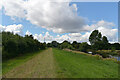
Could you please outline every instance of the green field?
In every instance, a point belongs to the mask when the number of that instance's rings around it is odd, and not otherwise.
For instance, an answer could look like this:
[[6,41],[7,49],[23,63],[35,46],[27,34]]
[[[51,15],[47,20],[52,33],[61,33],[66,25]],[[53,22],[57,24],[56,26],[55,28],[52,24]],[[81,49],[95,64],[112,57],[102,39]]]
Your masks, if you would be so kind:
[[54,54],[57,64],[59,67],[57,71],[59,73],[58,77],[73,78],[109,78],[114,77],[114,78],[118,77],[118,64],[111,61],[104,60],[103,62],[103,60],[99,60],[96,58],[92,56],[88,56],[81,54],[76,54],[71,52],[55,49],[53,49]]
[[31,57],[26,57],[26,56],[22,58],[20,57],[4,62],[3,63],[3,76],[9,78],[117,78],[118,76],[118,64],[113,61],[104,60],[98,59],[96,57],[84,55],[85,54],[79,54],[62,50],[49,48],[49,49],[46,50],[41,52],[37,53],[37,55],[29,56]]

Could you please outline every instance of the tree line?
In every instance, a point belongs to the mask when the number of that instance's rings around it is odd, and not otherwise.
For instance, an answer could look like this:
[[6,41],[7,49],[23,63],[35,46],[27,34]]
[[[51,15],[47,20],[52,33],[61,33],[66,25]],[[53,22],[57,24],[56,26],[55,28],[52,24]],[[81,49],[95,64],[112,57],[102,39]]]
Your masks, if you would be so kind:
[[[118,52],[115,52],[115,50],[120,50],[120,44],[118,43],[112,43],[114,44],[110,43],[109,42],[106,36],[102,36],[101,32],[97,31],[99,30],[94,30],[91,34],[89,38],[89,40],[90,44],[89,44],[86,42],[78,43],[80,42],[74,41],[71,43],[67,41],[66,40],[61,43],[59,43],[56,41],[52,41],[52,42],[47,44],[47,47],[52,47],[62,49],[66,49],[64,48],[75,50],[81,51],[86,53],[91,52],[92,52],[93,56],[95,54],[99,54],[103,56],[104,57],[109,57],[109,55],[118,55]],[[99,51],[97,50],[111,50],[111,52],[107,52]],[[120,55],[120,52],[119,53]]]
[[41,50],[46,48],[46,45],[43,43],[41,43],[37,40],[32,38],[34,37],[31,35],[30,36],[26,35],[24,36],[26,37],[23,37],[17,34],[15,34],[8,32],[2,32],[2,57],[3,61],[8,59],[16,57],[27,53],[31,53],[36,51]]
[[118,43],[112,43],[114,44],[109,43],[109,42],[106,36],[102,36],[102,35],[98,30],[94,30],[91,34],[89,38],[89,40],[90,44],[89,44],[86,42],[82,42],[82,43],[75,41],[74,40],[71,44],[70,42],[66,40],[61,43],[60,43],[56,41],[52,41],[51,43],[47,43],[47,45],[44,41],[44,43],[40,43],[38,40],[34,39],[32,35],[25,35],[24,37],[17,34],[15,34],[8,32],[2,32],[2,59],[5,60],[16,57],[22,55],[26,54],[27,53],[31,53],[37,51],[42,50],[48,47],[48,48],[50,47],[62,49],[68,48],[66,49],[76,50],[88,53],[89,51],[94,52],[91,54],[99,54],[103,56],[103,57],[107,57],[110,53],[98,52],[98,50],[112,50],[112,51],[111,55],[115,54],[117,53],[113,53],[116,50],[120,50],[120,44]]
[[112,43],[114,44],[110,43],[109,42],[106,36],[102,36],[101,32],[97,31],[99,30],[94,30],[91,34],[89,38],[89,40],[90,44],[89,44],[86,42],[82,42],[82,43],[75,41],[74,41],[71,43],[66,40],[61,43],[60,43],[56,41],[52,41],[52,42],[47,44],[48,47],[56,47],[61,49],[66,48],[72,49],[75,50],[79,50],[85,52],[87,52],[88,49],[99,50],[112,50],[110,49],[120,50],[120,44],[118,43]]

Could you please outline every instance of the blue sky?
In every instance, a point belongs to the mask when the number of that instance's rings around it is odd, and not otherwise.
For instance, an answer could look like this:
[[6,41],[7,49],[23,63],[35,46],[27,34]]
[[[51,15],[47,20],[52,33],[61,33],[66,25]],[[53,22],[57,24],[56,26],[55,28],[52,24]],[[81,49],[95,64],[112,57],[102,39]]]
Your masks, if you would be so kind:
[[[117,20],[118,16],[118,5],[117,7],[118,3],[116,2],[97,2],[99,3],[93,2],[84,2],[86,3],[83,2],[81,3],[76,3],[78,8],[78,15],[84,16],[84,17],[88,18],[89,21],[98,21],[103,19],[103,20],[111,22],[114,22],[116,25],[117,27],[117,23],[118,19]],[[91,24],[91,23],[92,22],[88,23]]]
[[[117,29],[118,27],[118,3],[116,2],[72,2],[71,4],[70,2],[70,7],[72,4],[76,4],[77,8],[77,15],[83,17],[85,20],[85,24],[91,26],[89,25],[96,24],[98,24],[96,23],[102,20],[108,22],[113,23],[116,25],[111,28],[112,29]],[[22,30],[23,34],[21,35],[25,35],[26,31],[28,31],[34,35],[35,34],[39,34],[37,35],[42,34],[44,36],[46,32],[48,32],[50,36],[56,37],[57,35],[62,36],[62,35],[66,35],[70,34],[70,32],[64,33],[57,33],[51,30],[47,30],[47,28],[44,28],[38,25],[34,24],[32,24],[30,20],[26,20],[26,18],[22,19],[24,18],[17,18],[14,20],[12,19],[10,15],[7,15],[5,9],[4,11],[4,7],[0,13],[2,12],[2,25],[5,26],[16,24],[16,25],[21,24],[23,25],[23,29]],[[85,32],[81,32],[79,33],[83,35],[87,33]],[[89,30],[88,32],[90,32]],[[76,33],[78,33],[77,31]],[[39,15],[38,16],[39,18]]]

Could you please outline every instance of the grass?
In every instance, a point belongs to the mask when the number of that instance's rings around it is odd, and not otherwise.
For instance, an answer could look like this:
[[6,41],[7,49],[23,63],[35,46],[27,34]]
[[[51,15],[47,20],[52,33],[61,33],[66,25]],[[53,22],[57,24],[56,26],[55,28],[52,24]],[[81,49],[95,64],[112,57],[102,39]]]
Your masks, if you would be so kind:
[[71,52],[63,50],[48,48],[50,49],[45,50],[41,52],[41,51],[31,54],[26,54],[23,56],[17,57],[13,59],[3,62],[3,71],[4,77],[9,78],[118,78],[118,64],[111,60],[103,60],[96,57],[91,56],[83,54],[78,54],[74,52]]
[[25,62],[29,60],[35,56],[39,53],[43,51],[41,49],[41,51],[30,53],[24,54],[24,56],[20,56],[6,61],[2,62],[2,73],[3,75],[8,72],[12,69],[20,65],[25,63]]
[[[53,55],[52,48],[48,48],[50,49],[47,49],[41,52],[37,55],[29,60],[23,64],[16,67],[11,70],[4,75],[2,76],[5,78],[55,78],[56,76],[55,66],[54,61],[55,61]],[[10,67],[9,65],[8,67]],[[23,60],[22,61],[23,63]]]
[[118,78],[118,64],[113,61],[98,59],[96,57],[84,55],[85,54],[78,54],[71,52],[65,51],[63,50],[53,49],[54,56],[56,61],[56,63],[58,67],[56,71],[57,73],[57,77],[68,78]]

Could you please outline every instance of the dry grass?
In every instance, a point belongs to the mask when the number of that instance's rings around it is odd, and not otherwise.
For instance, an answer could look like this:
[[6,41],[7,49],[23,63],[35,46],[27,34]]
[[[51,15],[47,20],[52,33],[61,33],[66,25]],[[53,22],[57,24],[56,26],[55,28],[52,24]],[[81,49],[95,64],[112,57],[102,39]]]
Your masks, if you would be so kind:
[[[112,58],[101,58],[103,57],[98,54],[94,55],[82,52],[73,50],[67,49],[63,49],[66,51],[67,51],[80,54],[84,54],[84,55],[96,57],[97,59],[108,60],[113,61],[118,63],[119,61],[116,60],[118,59]],[[111,52],[111,50],[101,50],[107,52]],[[120,51],[118,50],[117,50],[115,51]],[[99,51],[100,51],[100,50],[99,49]]]

